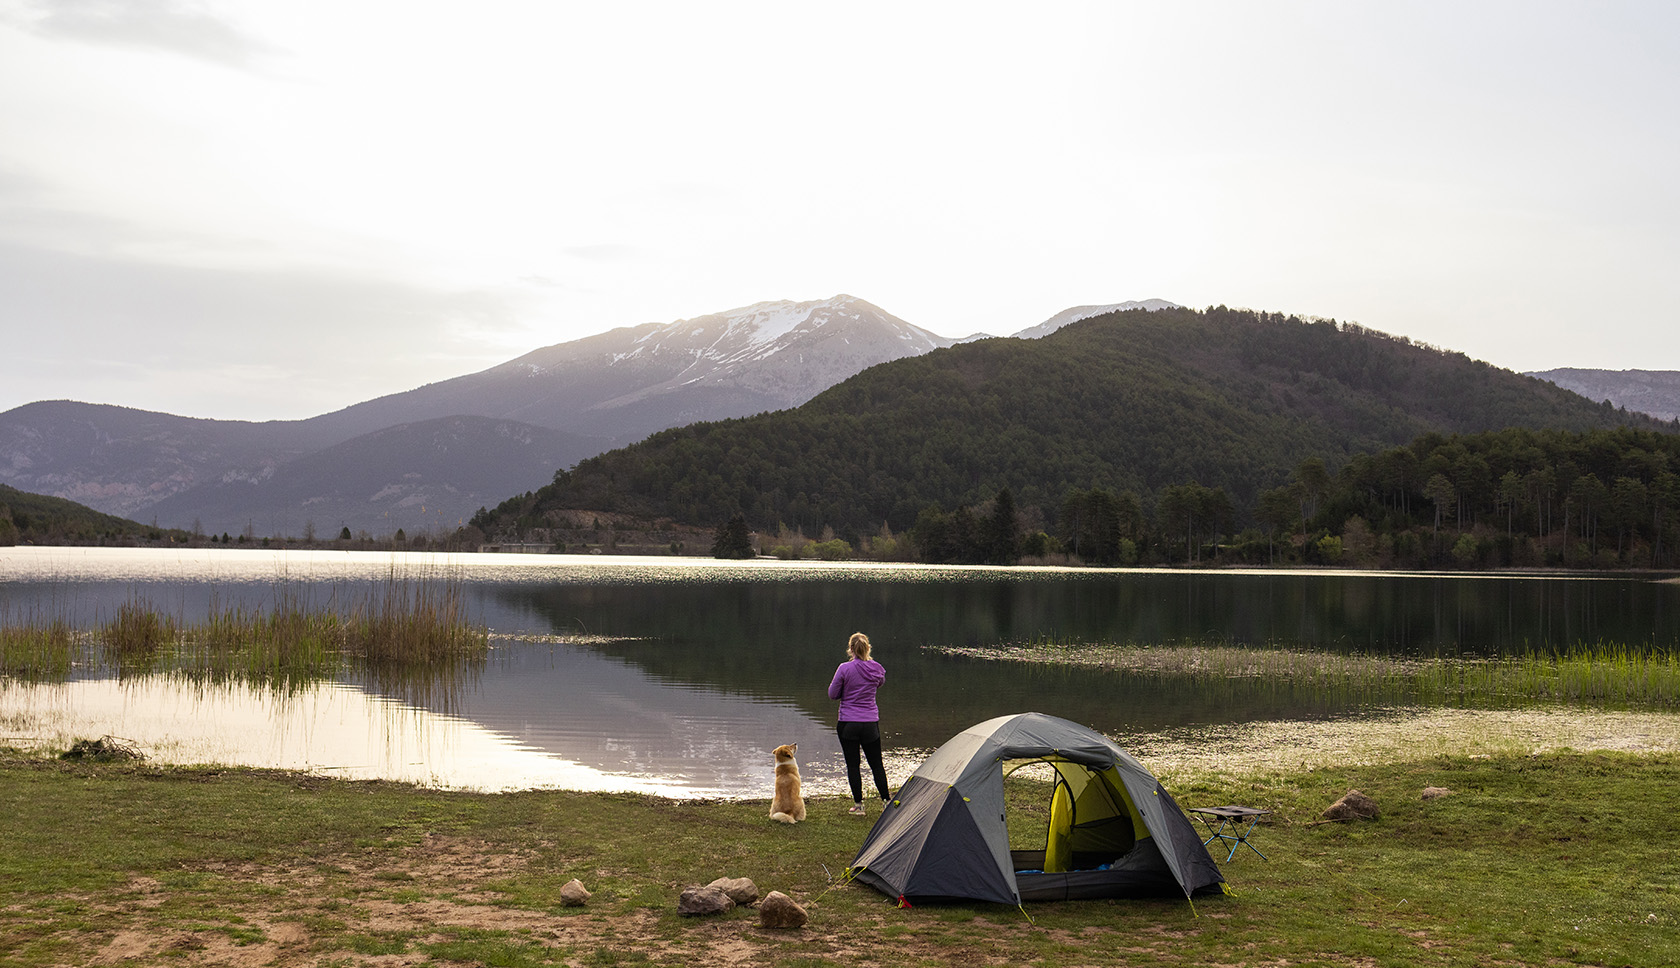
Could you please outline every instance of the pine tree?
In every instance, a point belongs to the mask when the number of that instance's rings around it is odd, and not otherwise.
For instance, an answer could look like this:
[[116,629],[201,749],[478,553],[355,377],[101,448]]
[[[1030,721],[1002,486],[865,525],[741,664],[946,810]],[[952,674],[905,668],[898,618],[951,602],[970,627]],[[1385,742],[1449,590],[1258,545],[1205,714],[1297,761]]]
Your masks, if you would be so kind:
[[755,553],[743,514],[735,514],[728,522],[719,527],[715,535],[712,553],[714,557],[726,559],[749,559],[755,557]]

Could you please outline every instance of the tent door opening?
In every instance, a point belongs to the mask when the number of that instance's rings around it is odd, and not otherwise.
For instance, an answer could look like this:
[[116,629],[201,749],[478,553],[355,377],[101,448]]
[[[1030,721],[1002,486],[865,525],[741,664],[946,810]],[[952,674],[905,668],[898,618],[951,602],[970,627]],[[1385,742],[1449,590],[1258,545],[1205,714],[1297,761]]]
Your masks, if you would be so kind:
[[1053,873],[1107,870],[1150,834],[1114,770],[1100,771],[1055,756],[1012,761],[1003,764],[1006,812],[1012,804],[1031,814],[1043,809],[1031,801],[1042,801],[1033,788],[1046,783],[1051,785],[1047,817],[1042,829],[1024,820],[1004,817],[1010,833],[1010,856],[1016,872]]

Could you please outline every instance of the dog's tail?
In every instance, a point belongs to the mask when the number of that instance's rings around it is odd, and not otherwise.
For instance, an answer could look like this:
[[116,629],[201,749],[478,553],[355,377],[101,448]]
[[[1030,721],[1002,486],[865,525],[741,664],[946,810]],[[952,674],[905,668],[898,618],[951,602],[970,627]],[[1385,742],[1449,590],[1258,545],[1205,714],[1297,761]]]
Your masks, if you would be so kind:
[[797,822],[795,818],[786,812],[776,811],[769,815],[772,820],[788,824],[792,824]]

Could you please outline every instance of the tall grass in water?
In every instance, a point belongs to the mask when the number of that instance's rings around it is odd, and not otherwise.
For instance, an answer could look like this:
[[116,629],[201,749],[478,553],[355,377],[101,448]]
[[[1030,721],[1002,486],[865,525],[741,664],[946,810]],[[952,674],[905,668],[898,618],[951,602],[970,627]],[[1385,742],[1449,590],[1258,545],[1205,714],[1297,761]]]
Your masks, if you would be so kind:
[[352,608],[344,626],[343,643],[369,685],[414,704],[450,708],[466,682],[476,679],[488,655],[488,629],[469,623],[461,581],[450,576],[440,580],[416,580],[393,572],[382,588],[373,590]]
[[26,681],[62,681],[68,677],[78,652],[75,634],[69,622],[61,616],[42,616],[34,613],[14,619],[8,608],[0,607],[0,676],[17,678]]
[[164,657],[166,648],[175,644],[177,633],[176,623],[171,617],[159,614],[148,605],[137,600],[132,600],[119,606],[115,617],[101,626],[99,640],[104,660],[124,674],[139,674],[156,670],[159,661]]
[[345,647],[371,665],[429,665],[443,660],[484,658],[488,650],[488,630],[468,623],[461,581],[451,578],[435,581],[414,580],[394,572],[380,590],[372,591],[352,608],[344,626]]
[[226,607],[212,605],[205,622],[184,635],[174,672],[194,680],[213,683],[238,681],[289,689],[340,674],[344,668],[343,622],[330,611],[310,609],[295,592],[281,591],[272,610],[265,611],[243,604]]
[[1680,705],[1680,653],[1662,649],[1634,650],[1621,643],[1599,643],[1483,660],[1466,660],[1433,665],[1419,671],[1415,678],[1424,699],[1440,702],[1470,702],[1505,699],[1534,700],[1588,705],[1665,706]]
[[446,708],[454,705],[463,687],[478,675],[488,655],[488,629],[469,622],[461,580],[413,579],[395,573],[345,609],[315,607],[294,591],[280,589],[270,609],[241,604],[225,607],[213,604],[202,623],[180,623],[139,600],[128,601],[88,636],[81,635],[64,619],[18,618],[0,611],[0,675],[24,679],[64,680],[76,662],[100,661],[120,678],[162,673],[206,685],[243,683],[288,692],[312,682],[358,673],[369,686],[412,703]]

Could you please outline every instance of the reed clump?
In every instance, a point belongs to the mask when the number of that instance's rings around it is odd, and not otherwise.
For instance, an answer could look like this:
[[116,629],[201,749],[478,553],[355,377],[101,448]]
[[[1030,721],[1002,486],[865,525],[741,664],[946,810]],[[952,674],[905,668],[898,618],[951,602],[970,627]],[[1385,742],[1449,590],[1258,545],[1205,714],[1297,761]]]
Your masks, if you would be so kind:
[[119,606],[116,616],[100,628],[99,641],[106,662],[124,672],[140,673],[153,670],[167,647],[174,644],[178,629],[173,618],[158,612],[140,600],[132,600]]
[[309,608],[297,593],[282,592],[273,608],[265,611],[242,603],[231,606],[213,605],[204,623],[187,631],[173,672],[196,681],[220,683],[234,681],[288,687],[337,676],[344,670],[343,621],[333,612]]
[[138,599],[128,601],[90,633],[80,633],[64,618],[41,619],[0,613],[0,675],[25,680],[64,681],[77,663],[101,664],[121,678],[162,673],[202,684],[243,683],[286,690],[356,672],[371,684],[411,701],[448,701],[488,657],[489,629],[471,622],[460,581],[413,579],[396,573],[345,608],[313,606],[297,591],[281,588],[269,609],[242,603],[225,606],[213,602],[203,622],[184,623]]
[[489,653],[489,629],[469,622],[462,583],[453,579],[422,583],[394,573],[380,589],[372,590],[351,609],[343,628],[343,642],[366,685],[411,704],[451,711],[464,688],[479,676]]
[[372,591],[351,610],[342,634],[347,649],[373,666],[427,665],[446,660],[483,659],[488,653],[488,629],[469,623],[461,581],[449,580],[428,582],[415,580],[393,573],[379,591]]
[[76,635],[71,625],[63,616],[46,616],[34,613],[14,619],[9,610],[0,608],[0,676],[29,681],[62,681],[69,676],[77,653]]

